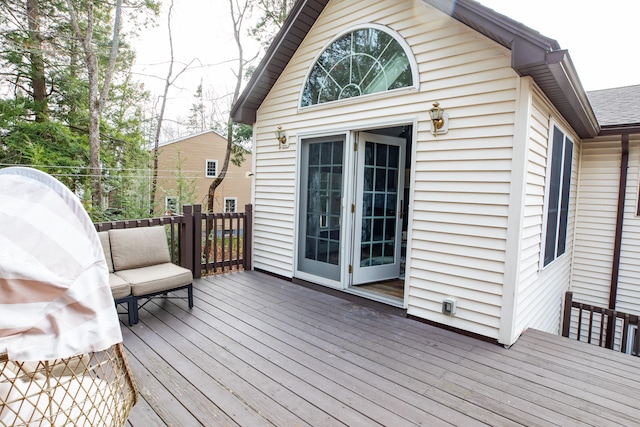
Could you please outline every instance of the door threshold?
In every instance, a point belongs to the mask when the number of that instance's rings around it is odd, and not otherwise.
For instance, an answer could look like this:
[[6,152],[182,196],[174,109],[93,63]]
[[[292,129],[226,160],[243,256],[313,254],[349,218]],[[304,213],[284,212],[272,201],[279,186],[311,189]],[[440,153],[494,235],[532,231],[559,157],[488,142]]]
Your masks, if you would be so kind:
[[358,296],[382,303],[388,305],[400,308],[404,308],[404,303],[403,299],[398,298],[384,295],[380,293],[375,292],[368,290],[359,289],[353,286],[344,290],[344,292],[350,293]]
[[407,317],[407,313],[405,308],[403,308],[403,303],[400,299],[389,297],[385,298],[381,296],[374,299],[370,292],[359,291],[355,292],[351,289],[337,289],[323,285],[318,284],[294,277],[291,279],[292,283],[347,300],[364,306],[376,309],[382,312],[403,317]]

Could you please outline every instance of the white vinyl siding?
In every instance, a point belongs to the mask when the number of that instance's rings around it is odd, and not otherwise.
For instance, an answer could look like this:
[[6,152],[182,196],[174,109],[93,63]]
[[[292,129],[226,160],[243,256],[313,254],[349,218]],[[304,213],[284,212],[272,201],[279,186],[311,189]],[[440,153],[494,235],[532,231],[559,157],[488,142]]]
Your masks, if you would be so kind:
[[[573,298],[578,301],[602,307],[608,307],[612,271],[621,155],[621,136],[601,137],[584,144],[580,178],[579,208],[572,284]],[[616,309],[627,313],[640,315],[640,218],[637,214],[638,197],[640,174],[640,136],[631,136],[630,146],[619,275],[618,280],[618,295]]]
[[[410,241],[408,313],[491,337],[498,336],[505,262],[516,94],[518,76],[511,68],[510,51],[420,1],[400,3],[390,0],[361,4],[342,0],[329,3],[258,111],[255,151],[254,266],[288,277],[293,275],[296,188],[297,135],[346,131],[417,120],[413,145],[413,199]],[[365,23],[384,24],[405,38],[417,60],[420,79],[420,90],[408,89],[299,109],[297,105],[305,77],[317,54],[340,32]],[[450,116],[449,132],[436,138],[431,134],[427,110],[436,99]],[[280,124],[287,132],[291,147],[279,151],[273,133]],[[457,311],[454,317],[441,315],[442,299],[447,296],[457,298]]]
[[640,173],[640,135],[632,135],[630,143],[629,163],[625,205],[624,222],[618,286],[618,295],[616,309],[640,316],[640,216],[637,215]]
[[577,197],[580,143],[576,135],[568,134],[574,143],[573,151],[569,213],[566,241],[566,256],[560,257],[541,271],[542,244],[545,234],[543,227],[544,206],[547,174],[550,127],[553,122],[559,124],[562,130],[569,128],[562,122],[559,115],[536,86],[534,93],[530,122],[528,159],[526,181],[526,190],[522,234],[519,284],[516,299],[516,331],[518,335],[528,327],[552,333],[559,333],[564,292],[569,288],[571,268],[571,251],[573,243],[576,207],[579,203]]
[[576,230],[577,236],[574,252],[572,287],[575,300],[602,307],[608,306],[613,256],[620,167],[621,149],[620,136],[612,139],[588,141],[584,144],[582,156],[578,198],[579,198],[579,211]]

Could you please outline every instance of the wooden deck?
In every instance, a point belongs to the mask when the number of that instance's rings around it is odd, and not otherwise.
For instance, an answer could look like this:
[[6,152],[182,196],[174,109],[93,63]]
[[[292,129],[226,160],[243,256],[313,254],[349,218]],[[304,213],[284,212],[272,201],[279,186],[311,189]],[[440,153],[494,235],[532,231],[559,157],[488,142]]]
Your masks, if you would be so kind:
[[195,306],[190,312],[184,300],[151,301],[140,313],[140,324],[122,327],[128,359],[140,390],[139,403],[134,407],[128,422],[134,426],[324,426],[493,425],[628,426],[640,424],[640,359],[531,329],[510,349],[397,316],[255,272],[241,272],[200,279],[194,288]]

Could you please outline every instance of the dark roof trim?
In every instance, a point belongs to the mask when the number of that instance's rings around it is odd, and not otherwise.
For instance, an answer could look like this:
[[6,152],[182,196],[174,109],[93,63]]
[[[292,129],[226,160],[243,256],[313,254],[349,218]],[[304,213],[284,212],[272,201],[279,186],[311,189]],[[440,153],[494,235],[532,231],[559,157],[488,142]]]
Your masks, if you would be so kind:
[[452,8],[450,0],[424,0],[430,4],[484,35],[512,50],[512,68],[522,76],[531,76],[562,115],[571,125],[581,138],[595,137],[599,132],[600,128],[585,91],[581,84],[574,66],[567,51],[561,49],[557,42],[524,25],[471,0],[458,0]]
[[510,49],[515,35],[527,40],[534,46],[545,51],[551,51],[560,49],[559,44],[553,39],[543,36],[538,32],[510,18],[480,4],[476,1],[462,0],[453,1],[449,0],[423,0],[429,4],[488,37],[500,44]]
[[235,122],[250,124],[255,123],[257,110],[273,86],[317,19],[329,0],[297,0],[280,30],[269,47],[264,57],[252,75],[247,85],[231,110],[231,117]]
[[[581,138],[593,137],[599,134],[600,128],[595,114],[584,89],[581,84],[574,66],[567,50],[556,50],[545,54],[544,59],[538,63],[523,65],[514,64],[514,68],[517,72],[532,76],[535,81],[559,111],[569,122]],[[531,67],[535,69],[530,71]]]
[[[422,0],[433,6],[512,51],[512,66],[521,76],[531,76],[559,111],[576,131],[582,139],[598,135],[600,128],[567,51],[561,50],[558,43],[523,25],[472,0]],[[298,0],[284,24],[238,100],[232,109],[231,116],[234,121],[245,123],[254,123],[256,119],[256,112],[308,32],[328,2],[328,0]]]
[[640,134],[640,123],[634,123],[632,124],[624,125],[620,125],[602,126],[599,135],[600,136],[625,135]]

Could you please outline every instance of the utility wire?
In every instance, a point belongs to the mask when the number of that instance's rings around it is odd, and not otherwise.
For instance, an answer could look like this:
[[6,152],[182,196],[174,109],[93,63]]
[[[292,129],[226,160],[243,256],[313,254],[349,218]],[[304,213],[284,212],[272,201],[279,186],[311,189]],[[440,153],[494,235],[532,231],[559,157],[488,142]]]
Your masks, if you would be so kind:
[[[0,167],[20,166],[25,167],[30,167],[40,169],[68,169],[89,168],[89,166],[75,166],[53,165],[43,165],[21,164],[16,164],[0,163]],[[158,173],[176,174],[180,173],[185,174],[199,175],[204,172],[201,170],[193,170],[163,169],[159,169]],[[110,168],[104,167],[100,169],[104,172],[106,171],[125,172],[139,172],[143,173],[147,172],[152,168]],[[227,176],[244,176],[244,172],[231,172],[227,171]],[[61,176],[71,176],[75,175],[80,176],[93,176],[90,174],[58,174]],[[199,176],[195,176],[197,179]]]

